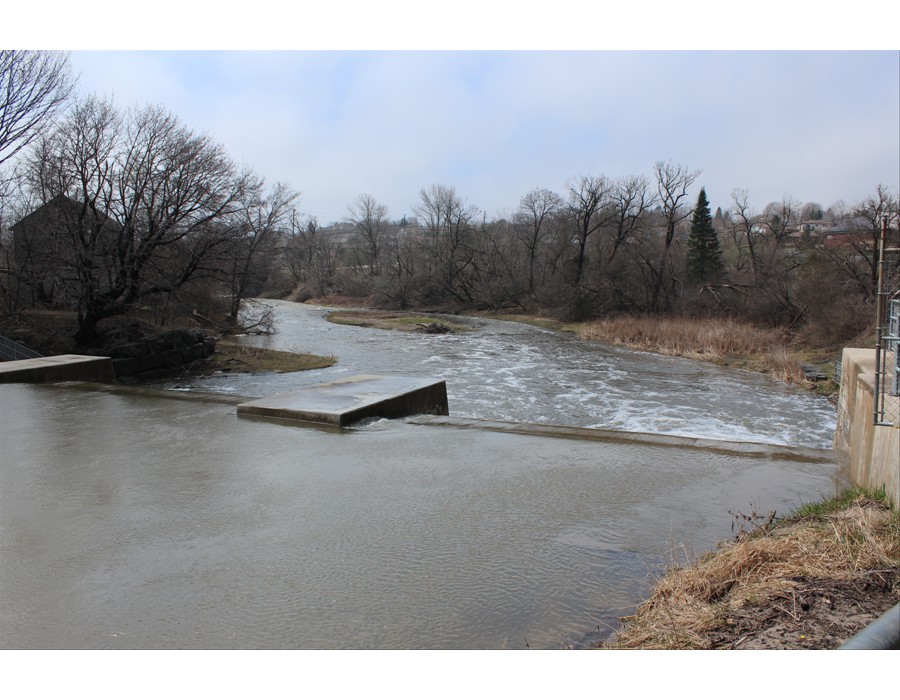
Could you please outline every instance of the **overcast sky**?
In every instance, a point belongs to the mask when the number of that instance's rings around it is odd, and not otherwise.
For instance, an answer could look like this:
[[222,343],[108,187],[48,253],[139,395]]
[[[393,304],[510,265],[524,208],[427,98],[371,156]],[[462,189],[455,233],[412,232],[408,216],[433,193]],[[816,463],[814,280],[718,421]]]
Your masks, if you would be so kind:
[[[343,218],[350,203],[363,192],[375,196],[397,218],[412,211],[422,189],[437,183],[448,185],[491,218],[510,214],[528,190],[542,186],[562,193],[577,175],[652,175],[655,161],[671,161],[702,171],[692,197],[705,185],[713,208],[728,206],[733,189],[744,188],[757,208],[786,196],[827,206],[840,199],[851,202],[869,195],[880,182],[896,189],[900,183],[900,51],[783,51],[511,50],[523,47],[603,47],[765,46],[767,37],[784,46],[843,46],[832,37],[856,37],[865,46],[892,49],[897,10],[878,10],[886,5],[858,0],[852,16],[836,17],[823,29],[809,13],[787,14],[788,1],[757,0],[751,13],[727,9],[696,22],[682,4],[662,3],[641,14],[646,1],[613,10],[573,12],[580,4],[563,0],[520,15],[473,13],[471,0],[458,0],[453,12],[408,22],[421,3],[344,3],[330,6],[331,34],[305,9],[272,16],[268,0],[255,0],[257,11],[230,17],[224,31],[211,23],[222,11],[173,22],[174,14],[137,12],[113,3],[111,12],[85,17],[48,12],[64,28],[48,35],[45,23],[28,23],[51,48],[69,49],[81,90],[111,96],[119,106],[162,104],[190,127],[222,143],[234,159],[253,168],[269,182],[284,181],[302,193],[301,210],[325,223]],[[505,50],[387,51],[391,47],[470,47],[459,36],[474,36],[476,49],[498,43]],[[231,48],[292,47],[299,45],[341,49],[257,51]],[[387,5],[405,10],[400,21],[375,13]],[[200,48],[205,50],[120,50],[129,47]],[[106,25],[94,27],[95,17],[108,17]],[[496,3],[480,0],[473,7],[493,7]],[[645,18],[662,18],[651,30]],[[193,8],[204,3],[182,2],[178,7]],[[690,0],[691,10],[706,1]]]
[[207,133],[270,182],[283,181],[302,192],[301,209],[325,222],[342,218],[353,199],[366,192],[386,204],[395,218],[411,211],[421,189],[436,183],[449,185],[492,218],[514,211],[522,194],[539,186],[563,192],[567,182],[580,174],[617,176],[639,174],[651,177],[654,162],[670,160],[703,171],[697,183],[706,187],[712,206],[727,207],[734,188],[745,188],[759,207],[785,196],[829,205],[839,199],[850,202],[868,195],[880,182],[897,188],[900,168],[900,55],[896,52],[470,52],[326,52],[166,52],[72,52],[82,91],[111,95],[119,105],[162,103],[192,128]]

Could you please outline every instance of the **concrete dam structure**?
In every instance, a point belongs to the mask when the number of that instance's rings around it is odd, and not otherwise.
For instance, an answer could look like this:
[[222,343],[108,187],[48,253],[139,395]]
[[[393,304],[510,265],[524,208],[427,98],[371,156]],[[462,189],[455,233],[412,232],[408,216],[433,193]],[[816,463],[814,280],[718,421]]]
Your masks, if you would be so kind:
[[296,391],[282,393],[237,405],[238,415],[286,419],[345,427],[367,418],[398,418],[418,414],[449,416],[446,385],[444,380],[361,374],[335,380]]
[[[239,415],[327,424],[339,427],[346,427],[367,418],[398,418],[421,414],[449,416],[446,384],[444,380],[361,374],[238,404],[237,411]],[[0,383],[37,383],[75,381],[115,384],[116,377],[111,358],[79,355],[61,355],[0,363]]]
[[[838,416],[833,448],[844,455],[849,465],[851,478],[856,485],[871,489],[883,488],[895,507],[900,506],[900,422],[889,425],[877,425],[873,419],[876,390],[875,353],[874,349],[845,348],[842,357],[843,371],[839,399]],[[885,399],[893,404],[892,416],[897,414],[897,404],[900,398],[888,395]]]

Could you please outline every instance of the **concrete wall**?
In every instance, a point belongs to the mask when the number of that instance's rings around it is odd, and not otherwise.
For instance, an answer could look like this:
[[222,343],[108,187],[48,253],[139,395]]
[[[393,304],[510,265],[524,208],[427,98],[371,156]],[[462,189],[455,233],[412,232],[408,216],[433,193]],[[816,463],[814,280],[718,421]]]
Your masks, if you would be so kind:
[[[883,487],[896,508],[900,505],[900,422],[890,426],[874,425],[875,375],[875,349],[845,348],[843,352],[840,394],[834,448],[847,456],[852,480],[858,486],[875,489]],[[897,401],[897,397],[888,397],[888,400]]]
[[34,383],[68,381],[85,381],[107,383],[115,383],[116,379],[110,358],[68,354],[55,356],[4,362],[0,363],[0,383]]

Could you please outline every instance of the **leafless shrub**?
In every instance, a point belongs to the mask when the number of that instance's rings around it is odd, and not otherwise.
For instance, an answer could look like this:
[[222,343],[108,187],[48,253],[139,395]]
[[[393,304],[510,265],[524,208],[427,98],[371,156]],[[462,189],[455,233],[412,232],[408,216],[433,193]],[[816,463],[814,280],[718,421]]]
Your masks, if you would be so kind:
[[253,335],[272,335],[275,331],[275,314],[273,305],[257,302],[252,304],[246,304],[242,306],[238,316],[237,322],[240,332]]

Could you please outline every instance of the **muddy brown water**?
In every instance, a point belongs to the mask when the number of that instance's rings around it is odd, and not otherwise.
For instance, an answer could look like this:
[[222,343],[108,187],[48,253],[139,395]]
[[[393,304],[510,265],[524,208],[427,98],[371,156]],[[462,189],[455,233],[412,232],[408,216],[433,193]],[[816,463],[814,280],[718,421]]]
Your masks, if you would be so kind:
[[[788,510],[802,502],[833,493],[839,470],[828,451],[813,443],[799,455],[775,448],[745,455],[738,450],[637,441],[571,439],[478,427],[478,415],[451,425],[382,420],[350,430],[327,430],[237,417],[230,394],[254,397],[287,380],[282,376],[217,378],[221,399],[174,400],[165,394],[137,389],[110,391],[62,386],[0,385],[0,648],[462,648],[469,649],[580,646],[602,638],[639,602],[668,561],[705,552],[732,533],[733,512]],[[457,404],[477,413],[476,391],[456,389]],[[515,419],[515,411],[503,409],[497,420]],[[362,351],[344,348],[341,361]],[[790,424],[784,415],[771,425]],[[731,439],[744,440],[741,427]]]

